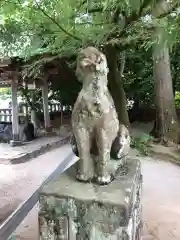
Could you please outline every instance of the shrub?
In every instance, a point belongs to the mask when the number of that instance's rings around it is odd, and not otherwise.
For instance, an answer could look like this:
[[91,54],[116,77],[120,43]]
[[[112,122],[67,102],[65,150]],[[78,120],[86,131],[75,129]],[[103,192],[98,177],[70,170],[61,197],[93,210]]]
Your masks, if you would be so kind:
[[150,149],[150,142],[152,141],[152,137],[150,135],[146,134],[140,137],[135,137],[131,139],[131,146],[132,148],[136,148],[142,155],[147,155],[145,156],[149,155]]
[[180,93],[178,90],[175,94],[175,104],[176,108],[180,108]]

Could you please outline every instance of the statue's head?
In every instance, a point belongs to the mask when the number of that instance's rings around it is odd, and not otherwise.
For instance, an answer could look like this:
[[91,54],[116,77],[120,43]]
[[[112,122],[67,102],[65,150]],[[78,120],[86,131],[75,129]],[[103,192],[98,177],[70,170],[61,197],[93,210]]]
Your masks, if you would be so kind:
[[83,82],[83,80],[86,76],[90,74],[103,75],[107,75],[108,73],[108,69],[107,62],[106,58],[104,54],[94,47],[88,47],[86,48],[81,50],[78,55],[77,60],[76,74],[79,80],[79,81]]

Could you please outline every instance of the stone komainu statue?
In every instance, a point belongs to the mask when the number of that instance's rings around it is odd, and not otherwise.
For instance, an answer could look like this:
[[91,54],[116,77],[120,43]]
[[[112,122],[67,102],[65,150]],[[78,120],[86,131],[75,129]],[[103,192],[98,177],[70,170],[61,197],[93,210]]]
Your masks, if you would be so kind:
[[94,180],[100,184],[105,184],[110,183],[113,177],[109,170],[109,165],[111,161],[111,158],[116,159],[120,159],[129,149],[130,138],[127,128],[123,125],[119,125],[118,119],[113,100],[107,86],[108,82],[107,78],[108,70],[107,63],[105,55],[93,47],[88,47],[80,51],[77,58],[77,64],[76,73],[78,80],[82,82],[82,87],[75,104],[72,113],[72,123],[73,133],[72,144],[74,153],[80,158],[77,164],[77,179],[83,181],[89,181]]

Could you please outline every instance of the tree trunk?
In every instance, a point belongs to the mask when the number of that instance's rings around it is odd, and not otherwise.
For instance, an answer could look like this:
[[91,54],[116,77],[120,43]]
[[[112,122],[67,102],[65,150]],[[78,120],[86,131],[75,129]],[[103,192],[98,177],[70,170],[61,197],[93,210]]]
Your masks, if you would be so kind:
[[126,96],[124,90],[122,81],[121,77],[122,73],[122,68],[121,70],[121,74],[118,68],[118,61],[117,52],[115,48],[110,46],[107,46],[105,50],[106,55],[109,69],[108,79],[109,85],[109,89],[113,98],[118,116],[119,122],[123,124],[129,129],[130,126],[128,113],[126,104],[127,104],[126,100]]
[[[167,43],[163,42],[163,33],[160,28],[156,27],[155,37],[159,40],[157,40],[153,47],[153,72],[155,83],[155,100],[156,114],[156,118],[153,130],[151,132],[152,135],[159,139],[161,143],[165,143],[169,140],[179,144],[179,126],[175,106],[172,80],[170,64],[169,49]],[[169,3],[171,7],[171,2],[169,2],[162,0],[158,2],[153,10],[153,17],[157,17],[164,12],[166,12],[169,5]]]
[[177,78],[176,73],[173,77],[172,81],[173,87],[173,94],[175,98],[176,92],[176,86]]
[[39,126],[39,122],[37,117],[36,110],[35,109],[31,109],[31,121],[34,127],[34,135],[37,136],[37,134]]
[[169,140],[177,143],[179,140],[179,133],[177,116],[175,107],[173,90],[171,73],[170,64],[169,54],[169,50],[167,46],[160,48],[158,43],[154,45],[153,52],[153,67],[154,65],[153,71],[155,83],[155,97],[156,117],[155,124],[153,129],[151,133],[163,143],[165,143]]
[[63,104],[61,102],[61,117],[60,124],[62,127],[63,123]]

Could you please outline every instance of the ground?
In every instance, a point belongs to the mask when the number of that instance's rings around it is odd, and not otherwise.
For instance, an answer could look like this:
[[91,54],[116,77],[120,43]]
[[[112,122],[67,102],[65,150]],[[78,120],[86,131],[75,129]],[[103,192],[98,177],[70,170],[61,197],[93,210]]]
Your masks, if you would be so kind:
[[144,181],[143,186],[143,217],[144,223],[143,240],[176,240],[180,239],[180,184],[180,168],[168,162],[158,161],[158,159],[146,158],[142,160],[142,168]]
[[[16,163],[27,161],[29,159],[30,159],[35,156],[39,156],[39,155],[49,151],[50,147],[52,148],[56,148],[61,145],[64,138],[62,137],[64,136],[43,136],[45,137],[40,137],[32,141],[28,142],[27,141],[24,145],[13,147],[6,143],[0,143],[0,163],[5,164],[10,164],[11,162]],[[66,134],[67,136],[67,131]]]
[[[180,168],[174,164],[160,160],[149,157],[144,157],[140,159],[142,163],[143,181],[143,197],[142,201],[143,207],[143,221],[144,223],[143,236],[142,240],[180,240],[180,183]],[[18,228],[16,232],[16,240],[38,240],[38,204],[30,213],[23,222]]]
[[[140,159],[142,164],[143,182],[143,197],[142,201],[143,207],[143,221],[144,223],[143,236],[142,240],[180,240],[180,182],[180,167],[169,162],[161,160],[153,156],[143,157],[138,156]],[[0,164],[0,206],[5,206],[6,211],[8,203],[15,207],[29,196],[43,181],[69,153],[71,150],[69,145],[66,145],[58,149],[54,150],[28,162],[16,165],[6,165]],[[38,240],[38,204],[29,214],[17,229],[15,233],[16,240]],[[133,156],[137,155],[136,151],[132,150],[130,154]]]
[[8,214],[9,210],[11,211],[30,196],[42,183],[59,164],[69,154],[70,148],[68,145],[65,145],[60,148],[47,153],[29,161],[24,163],[12,165],[0,164],[0,221]]

